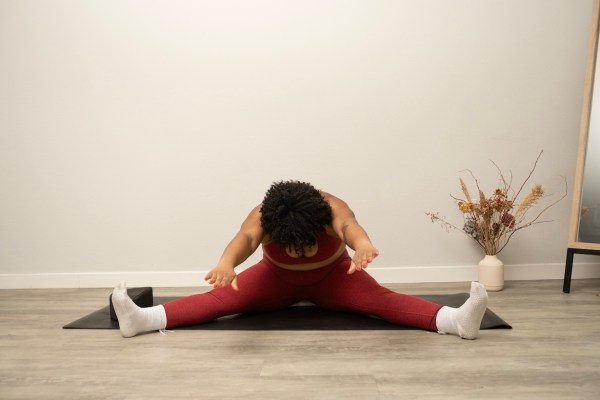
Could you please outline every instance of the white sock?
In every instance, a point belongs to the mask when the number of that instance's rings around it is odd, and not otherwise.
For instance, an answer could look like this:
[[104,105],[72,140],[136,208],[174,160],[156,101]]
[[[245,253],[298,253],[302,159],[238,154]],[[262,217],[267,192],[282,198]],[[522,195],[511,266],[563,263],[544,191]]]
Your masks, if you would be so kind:
[[131,337],[140,333],[163,329],[165,329],[167,321],[164,307],[161,305],[146,308],[142,308],[136,305],[128,295],[125,281],[121,281],[113,290],[112,301],[119,323],[120,330],[123,337]]
[[475,339],[478,335],[480,328],[481,321],[486,310],[488,298],[487,292],[483,284],[476,282],[471,282],[470,296],[464,304],[459,308],[454,308],[445,306],[440,309],[436,317],[436,325],[439,333],[446,334],[453,334],[465,339]]

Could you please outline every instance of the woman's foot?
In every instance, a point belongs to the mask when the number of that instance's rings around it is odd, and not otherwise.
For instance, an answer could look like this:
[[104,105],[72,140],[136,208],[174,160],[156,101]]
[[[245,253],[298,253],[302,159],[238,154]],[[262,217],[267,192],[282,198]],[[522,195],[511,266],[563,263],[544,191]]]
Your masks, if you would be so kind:
[[440,309],[436,317],[436,325],[439,333],[446,334],[453,334],[465,339],[476,339],[479,333],[481,321],[487,308],[488,294],[483,284],[476,282],[471,282],[470,296],[464,304],[459,308],[453,308],[445,306]]
[[119,323],[120,330],[123,337],[131,337],[140,333],[163,329],[166,327],[166,314],[163,305],[145,308],[141,308],[135,304],[128,295],[125,281],[121,281],[114,289],[112,295],[112,301]]

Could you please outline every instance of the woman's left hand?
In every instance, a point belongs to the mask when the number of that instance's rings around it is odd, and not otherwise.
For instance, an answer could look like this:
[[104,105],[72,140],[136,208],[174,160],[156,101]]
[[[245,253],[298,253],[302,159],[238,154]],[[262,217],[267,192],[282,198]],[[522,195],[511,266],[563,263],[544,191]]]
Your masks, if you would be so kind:
[[368,243],[356,248],[354,255],[353,255],[350,267],[347,273],[351,274],[355,272],[360,271],[368,266],[379,254],[379,252],[372,244]]

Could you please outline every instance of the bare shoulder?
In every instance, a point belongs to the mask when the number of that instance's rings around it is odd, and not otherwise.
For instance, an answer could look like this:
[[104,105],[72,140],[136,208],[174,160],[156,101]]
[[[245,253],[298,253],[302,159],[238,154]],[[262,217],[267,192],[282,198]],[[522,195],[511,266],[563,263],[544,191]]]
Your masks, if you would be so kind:
[[253,208],[248,215],[244,222],[244,225],[254,226],[259,225],[260,227],[261,211],[262,204],[259,204],[259,205]]
[[242,224],[240,231],[241,231],[254,238],[262,240],[264,237],[264,231],[263,231],[260,219],[261,219],[261,215],[260,211],[262,205],[258,205],[252,209]]
[[343,200],[329,193],[321,192],[324,198],[330,205],[332,210],[333,225],[344,224],[347,220],[356,218],[353,212],[347,203]]
[[349,209],[349,207],[347,203],[343,200],[329,193],[325,192],[321,192],[321,193],[323,197],[330,205],[334,210],[337,209]]
[[330,193],[321,191],[321,194],[325,200],[331,204],[332,203],[336,204],[336,205],[340,203],[340,202],[343,203],[345,202],[339,198],[335,196]]
[[257,217],[260,218],[260,214],[262,206],[262,203],[258,205],[251,210],[249,216]]

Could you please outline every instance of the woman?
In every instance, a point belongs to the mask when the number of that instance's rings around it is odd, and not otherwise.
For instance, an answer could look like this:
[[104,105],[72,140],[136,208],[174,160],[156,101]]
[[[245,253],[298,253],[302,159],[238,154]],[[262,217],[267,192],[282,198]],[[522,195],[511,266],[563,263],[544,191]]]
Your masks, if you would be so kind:
[[[128,297],[124,281],[114,289],[112,299],[123,337],[131,337],[140,333],[174,327],[204,323],[223,316],[246,312],[256,312],[282,309],[300,301],[310,301],[325,309],[355,312],[377,316],[389,322],[474,339],[478,336],[480,323],[487,306],[487,293],[481,284],[472,282],[470,299],[458,309],[439,305],[416,297],[394,292],[381,286],[363,270],[378,256],[378,252],[346,203],[332,195],[318,190],[308,183],[293,181],[281,181],[273,184],[266,193],[262,203],[252,210],[214,268],[204,278],[215,288],[209,292],[178,299],[155,307],[140,308]],[[257,250],[260,244],[263,249],[263,260],[237,275],[234,269]],[[347,254],[346,245],[355,251],[352,258]]]

